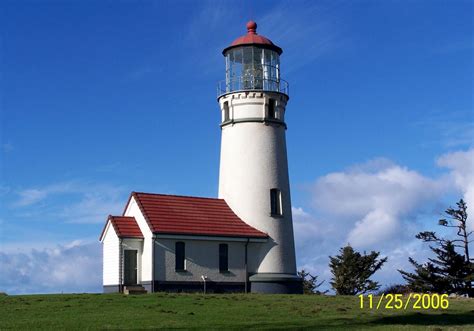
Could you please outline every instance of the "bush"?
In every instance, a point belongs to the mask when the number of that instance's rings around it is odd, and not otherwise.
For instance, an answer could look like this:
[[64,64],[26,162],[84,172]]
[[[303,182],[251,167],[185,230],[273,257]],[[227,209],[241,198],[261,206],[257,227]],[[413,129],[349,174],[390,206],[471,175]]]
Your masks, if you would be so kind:
[[377,292],[376,295],[389,294],[408,294],[411,292],[412,292],[409,286],[401,284],[392,284],[394,285],[389,285],[383,289]]

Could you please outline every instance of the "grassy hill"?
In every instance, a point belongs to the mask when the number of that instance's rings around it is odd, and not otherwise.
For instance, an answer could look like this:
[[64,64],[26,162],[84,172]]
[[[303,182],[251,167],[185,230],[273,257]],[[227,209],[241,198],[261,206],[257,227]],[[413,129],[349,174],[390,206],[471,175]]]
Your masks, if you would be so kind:
[[474,329],[474,299],[450,299],[450,307],[446,310],[378,310],[360,309],[358,297],[302,295],[273,295],[237,294],[215,295],[158,293],[138,296],[125,296],[118,294],[83,294],[4,296],[0,297],[0,329],[35,329],[139,329],[174,328],[197,329],[308,329],[361,329],[446,330]]

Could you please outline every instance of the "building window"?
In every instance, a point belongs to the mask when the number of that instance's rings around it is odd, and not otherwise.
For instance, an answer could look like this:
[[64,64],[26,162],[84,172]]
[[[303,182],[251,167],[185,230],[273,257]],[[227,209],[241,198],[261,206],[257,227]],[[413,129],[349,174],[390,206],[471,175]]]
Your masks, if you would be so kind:
[[230,116],[229,107],[228,101],[227,101],[225,102],[224,103],[224,120],[222,121],[226,122],[230,120]]
[[276,189],[271,189],[270,192],[271,213],[273,215],[282,215],[281,198],[281,194],[280,190]]
[[185,243],[183,242],[176,242],[175,245],[175,270],[178,271],[184,271],[185,269]]
[[219,244],[219,270],[222,274],[222,272],[227,272],[228,270],[228,245],[226,244]]
[[276,103],[274,99],[269,99],[268,104],[268,118],[271,119],[275,119],[276,117],[276,113],[275,109],[276,107]]

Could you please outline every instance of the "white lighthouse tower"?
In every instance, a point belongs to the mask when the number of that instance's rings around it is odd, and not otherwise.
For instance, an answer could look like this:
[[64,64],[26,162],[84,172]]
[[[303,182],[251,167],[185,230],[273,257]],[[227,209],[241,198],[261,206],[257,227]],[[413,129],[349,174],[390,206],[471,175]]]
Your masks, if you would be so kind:
[[302,293],[301,278],[297,277],[296,268],[294,240],[285,133],[286,129],[285,116],[286,106],[289,98],[288,83],[281,78],[279,58],[283,50],[256,32],[257,24],[251,20],[247,25],[247,34],[237,39],[228,47],[223,50],[226,63],[226,80],[219,83],[218,97],[222,118],[221,127],[222,131],[219,186],[219,198],[223,198],[238,216],[253,227],[268,234],[270,238],[264,243],[252,243],[248,245],[247,264],[251,292],[276,293]]

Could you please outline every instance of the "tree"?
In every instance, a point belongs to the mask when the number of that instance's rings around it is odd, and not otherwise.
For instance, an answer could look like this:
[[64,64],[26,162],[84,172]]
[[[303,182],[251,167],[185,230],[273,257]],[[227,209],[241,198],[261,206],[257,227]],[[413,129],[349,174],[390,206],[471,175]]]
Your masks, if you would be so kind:
[[[425,242],[435,243],[430,248],[433,253],[435,253],[435,258],[429,258],[429,262],[421,264],[409,257],[409,262],[416,268],[413,274],[399,269],[399,271],[407,282],[409,287],[414,291],[421,292],[454,293],[472,293],[472,284],[474,280],[474,265],[469,256],[469,243],[471,243],[470,237],[474,231],[467,232],[467,204],[461,199],[457,204],[458,209],[448,208],[445,212],[448,216],[448,220],[444,219],[439,220],[438,224],[444,227],[456,228],[458,238],[454,239],[448,239],[438,236],[435,232],[429,231],[420,232],[415,237]],[[457,253],[456,248],[462,249],[464,254]]]
[[464,250],[464,256],[466,263],[471,261],[469,254],[469,244],[473,240],[469,240],[474,231],[468,232],[467,227],[467,206],[463,199],[460,199],[460,201],[456,203],[458,208],[456,209],[450,207],[445,212],[449,219],[442,219],[438,221],[438,225],[450,228],[456,228],[459,239],[449,240],[437,236],[435,232],[425,231],[420,233],[415,237],[426,242],[434,242],[440,245],[440,244],[450,242],[454,244],[454,246]]
[[399,271],[407,282],[411,290],[417,292],[425,292],[448,293],[461,291],[464,286],[462,279],[467,276],[467,269],[463,267],[464,263],[464,257],[456,252],[452,243],[449,242],[441,244],[440,248],[431,247],[437,258],[430,258],[428,263],[420,264],[410,257],[409,261],[415,268],[415,273],[410,273],[399,269]]
[[298,276],[300,276],[303,280],[303,288],[304,294],[322,294],[327,293],[327,291],[321,292],[317,290],[324,282],[324,281],[317,283],[317,280],[318,276],[314,276],[312,275],[308,272],[303,269],[300,271],[298,271]]
[[331,285],[338,295],[355,295],[360,293],[364,293],[377,290],[380,286],[378,283],[369,279],[376,271],[378,271],[387,260],[387,257],[378,260],[380,253],[373,251],[366,256],[365,251],[363,255],[356,251],[349,245],[340,249],[340,255],[333,257],[330,256],[330,266],[333,277],[331,283]]

